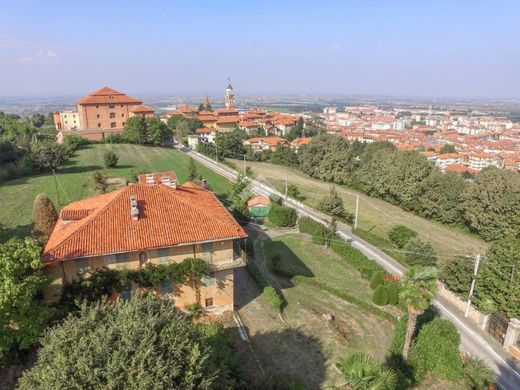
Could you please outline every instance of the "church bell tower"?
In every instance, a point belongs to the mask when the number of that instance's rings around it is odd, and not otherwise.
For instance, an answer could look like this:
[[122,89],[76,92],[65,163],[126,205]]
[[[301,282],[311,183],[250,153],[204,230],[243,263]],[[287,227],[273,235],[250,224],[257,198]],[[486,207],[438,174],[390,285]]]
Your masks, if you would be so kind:
[[228,85],[226,89],[225,99],[225,103],[226,109],[234,109],[234,94],[232,86],[231,85],[229,77],[228,80]]

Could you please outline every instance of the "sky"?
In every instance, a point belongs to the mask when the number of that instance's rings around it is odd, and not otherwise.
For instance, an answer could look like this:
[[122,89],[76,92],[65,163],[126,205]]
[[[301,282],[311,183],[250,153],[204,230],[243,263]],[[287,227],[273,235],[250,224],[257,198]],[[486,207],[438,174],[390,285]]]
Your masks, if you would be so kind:
[[237,96],[281,94],[338,95],[363,95],[421,97],[520,98],[520,1],[439,0],[279,1],[187,1],[130,0],[48,1],[0,0],[0,96],[81,96],[106,85],[133,95],[201,96],[222,94],[230,77]]

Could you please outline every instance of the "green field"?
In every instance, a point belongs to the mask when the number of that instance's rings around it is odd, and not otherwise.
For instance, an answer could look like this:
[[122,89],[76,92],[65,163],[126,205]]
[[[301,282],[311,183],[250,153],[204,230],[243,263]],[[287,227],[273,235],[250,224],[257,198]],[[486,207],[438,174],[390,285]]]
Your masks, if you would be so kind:
[[[370,197],[360,193],[359,219],[358,228],[362,229],[371,233],[362,237],[397,257],[395,253],[396,248],[391,245],[387,237],[392,227],[398,224],[404,224],[417,231],[423,239],[430,241],[440,256],[449,256],[462,252],[485,253],[489,245],[476,236],[465,232],[458,228],[446,226],[434,221],[425,219],[379,199]],[[289,168],[268,163],[246,162],[252,169],[256,179],[274,187],[283,193],[285,186],[286,175],[290,184],[295,184],[305,198],[304,203],[312,207],[317,208],[320,201],[328,193],[331,184],[311,178],[295,168]],[[355,210],[356,196],[357,192],[342,186],[336,186],[337,192],[342,198],[347,211],[353,214]]]
[[[58,188],[61,201],[61,207],[73,201],[97,194],[93,186],[92,173],[97,170],[104,170],[109,177],[125,178],[133,180],[137,173],[144,172],[175,171],[181,183],[187,179],[190,158],[181,152],[168,148],[121,144],[108,145],[104,144],[97,145],[88,145],[77,151],[67,164],[57,172]],[[6,230],[7,236],[24,235],[30,231],[32,204],[36,194],[45,193],[53,200],[57,208],[60,207],[54,181],[52,175],[40,175],[18,179],[0,184],[0,222]],[[227,192],[230,182],[196,162],[198,173],[207,179],[213,191],[221,197]],[[105,169],[103,163],[103,155],[108,149],[113,149],[119,157],[118,167],[111,169]]]

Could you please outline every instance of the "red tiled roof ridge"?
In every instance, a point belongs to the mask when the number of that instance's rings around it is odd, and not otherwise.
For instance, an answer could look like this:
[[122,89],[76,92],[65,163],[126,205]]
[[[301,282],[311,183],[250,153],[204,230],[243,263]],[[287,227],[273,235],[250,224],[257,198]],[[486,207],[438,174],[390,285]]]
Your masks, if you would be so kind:
[[[96,212],[92,212],[87,216],[83,219],[85,220],[82,226],[79,227],[72,232],[72,234],[63,239],[58,245],[53,248],[54,253],[55,252],[68,241],[77,235],[85,229],[89,224],[91,222],[104,211],[112,204],[117,200],[126,189],[132,186],[129,186],[116,190],[110,194],[115,195]],[[44,253],[47,252],[45,247],[44,249]],[[107,195],[103,194],[99,196]],[[68,205],[64,207],[68,207]]]
[[[208,211],[188,201],[181,196],[180,196],[175,192],[181,190],[183,186],[180,186],[176,189],[160,184],[159,185],[160,187],[167,190],[173,192],[169,192],[169,194],[173,193],[181,202],[187,205],[200,211],[209,216],[220,223],[224,223],[226,224],[235,220],[231,220],[225,221],[208,212]],[[208,192],[219,202],[214,193],[203,188],[197,186],[195,187],[189,187],[190,190],[203,191]],[[228,216],[232,218],[231,214],[228,211]],[[228,210],[224,208],[226,211]]]

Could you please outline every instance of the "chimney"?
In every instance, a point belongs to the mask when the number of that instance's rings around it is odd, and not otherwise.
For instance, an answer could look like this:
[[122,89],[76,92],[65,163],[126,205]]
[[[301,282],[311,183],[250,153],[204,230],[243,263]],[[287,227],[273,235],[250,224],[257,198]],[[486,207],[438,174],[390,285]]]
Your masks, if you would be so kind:
[[137,198],[135,195],[131,195],[130,198],[130,210],[131,216],[133,221],[137,221],[139,218],[139,211],[138,207]]
[[145,179],[146,177],[146,184],[155,184],[155,178],[153,174],[146,174]]
[[178,188],[177,187],[177,180],[168,176],[165,176],[161,177],[161,183],[166,186],[172,187],[174,189]]

